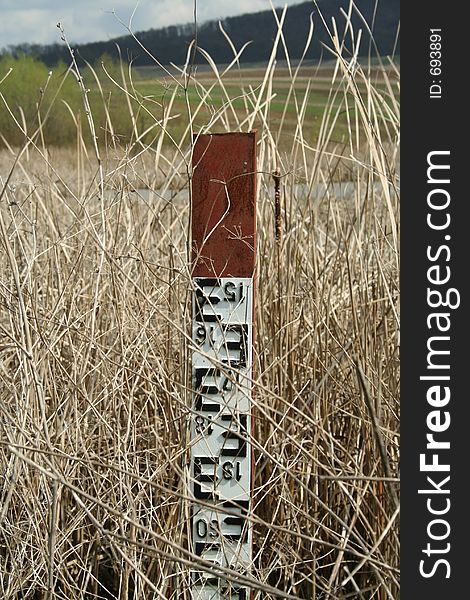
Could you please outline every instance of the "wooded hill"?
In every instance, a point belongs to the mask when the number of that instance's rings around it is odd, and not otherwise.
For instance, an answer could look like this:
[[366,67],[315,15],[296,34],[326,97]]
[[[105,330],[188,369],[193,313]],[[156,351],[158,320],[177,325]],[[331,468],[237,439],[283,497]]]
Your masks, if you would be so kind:
[[[198,46],[206,50],[217,63],[227,63],[233,59],[233,52],[220,27],[229,35],[236,49],[240,49],[246,42],[250,42],[240,58],[241,62],[248,63],[264,62],[269,58],[277,31],[277,25],[272,10],[225,18],[221,22],[209,21],[198,26]],[[304,50],[311,19],[313,19],[315,30],[312,42],[306,55],[306,59],[317,59],[326,53],[323,44],[327,44],[329,39],[326,26],[330,27],[334,17],[341,35],[345,28],[345,18],[341,11],[348,11],[349,0],[319,0],[315,3],[310,1],[289,6],[283,27],[286,45],[291,59],[299,58]],[[371,51],[373,55],[398,55],[397,38],[399,27],[399,0],[380,0],[377,7],[375,0],[356,0],[352,20],[353,30],[363,29],[360,56],[366,56]],[[184,64],[189,45],[194,38],[194,24],[185,24],[138,32],[136,36],[150,54],[164,64]],[[117,58],[120,52],[123,58],[133,61],[136,66],[155,64],[151,57],[143,50],[132,36],[128,35],[105,41],[73,45],[77,57],[94,64],[104,53]],[[49,45],[23,44],[8,48],[7,52],[15,56],[26,54],[35,56],[51,67],[61,60],[68,61],[69,57],[65,44]],[[207,62],[199,51],[193,60],[197,63]],[[285,58],[280,44],[277,58]],[[372,43],[368,29],[372,30],[374,43]],[[279,18],[283,10],[277,8],[277,14]]]

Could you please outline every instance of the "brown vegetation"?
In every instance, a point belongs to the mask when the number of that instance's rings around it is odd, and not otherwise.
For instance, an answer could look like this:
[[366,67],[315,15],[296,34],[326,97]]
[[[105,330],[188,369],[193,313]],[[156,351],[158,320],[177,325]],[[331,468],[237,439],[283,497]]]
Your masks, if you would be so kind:
[[[76,150],[56,150],[41,142],[40,130],[27,136],[22,147],[3,150],[0,159],[0,465],[0,596],[6,600],[25,598],[90,599],[190,598],[185,584],[192,558],[188,550],[188,458],[190,390],[188,386],[190,270],[188,262],[188,234],[191,137],[197,106],[187,100],[186,125],[179,138],[167,140],[173,110],[170,98],[151,144],[144,143],[136,122],[133,139],[125,146],[114,138],[87,146],[78,135]],[[338,58],[331,80],[331,96],[324,109],[315,142],[306,141],[310,124],[303,97],[296,94],[296,71],[291,69],[288,104],[295,107],[296,128],[284,138],[282,115],[276,129],[270,129],[269,110],[275,71],[271,63],[246,103],[243,119],[229,98],[207,117],[202,131],[258,129],[258,280],[255,406],[254,570],[251,578],[255,598],[396,599],[398,595],[399,324],[398,317],[398,137],[397,72],[383,67],[380,89],[374,86],[369,73],[343,52],[339,36],[331,41]],[[279,244],[275,238],[273,170],[281,174]],[[194,83],[186,69],[177,84],[184,99]],[[345,114],[347,126],[341,139],[335,137],[335,121]],[[333,186],[334,181],[352,181],[352,193]],[[201,110],[210,102],[198,82]],[[224,93],[224,73],[213,79]]]

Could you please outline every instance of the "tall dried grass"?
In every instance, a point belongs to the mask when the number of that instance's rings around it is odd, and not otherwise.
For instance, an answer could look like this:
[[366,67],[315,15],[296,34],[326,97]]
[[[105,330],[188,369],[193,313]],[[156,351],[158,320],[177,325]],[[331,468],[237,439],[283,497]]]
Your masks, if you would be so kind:
[[[57,150],[41,143],[41,130],[26,133],[24,146],[3,151],[0,164],[0,340],[0,596],[5,599],[189,599],[186,583],[190,565],[196,560],[188,549],[188,462],[190,394],[188,387],[190,268],[188,261],[189,184],[192,130],[209,131],[258,129],[258,188],[257,339],[254,387],[255,423],[254,570],[250,579],[255,598],[340,599],[394,599],[398,597],[399,324],[398,319],[398,72],[390,62],[371,70],[357,61],[358,40],[345,19],[343,35],[332,29],[331,51],[336,58],[329,98],[315,145],[306,142],[310,118],[305,109],[310,83],[303,98],[295,85],[299,70],[288,62],[291,83],[287,102],[296,107],[296,128],[286,131],[285,113],[274,129],[269,117],[277,47],[283,48],[282,14],[273,54],[258,87],[244,87],[244,110],[236,109],[223,81],[239,68],[236,49],[232,65],[220,73],[207,55],[213,70],[212,83],[201,84],[188,62],[179,78],[169,78],[168,98],[152,128],[151,144],[134,118],[134,138],[123,148],[108,129],[91,148],[85,144],[78,125],[76,150]],[[187,97],[186,126],[175,139],[168,126],[174,116],[172,101],[178,93]],[[281,223],[276,240],[273,170],[280,173]],[[221,109],[210,108],[211,85],[223,91],[227,100]],[[335,123],[346,111],[349,135],[335,140]],[[197,106],[188,95],[191,86],[200,92]],[[89,125],[93,128],[93,106],[87,106]],[[334,182],[352,181],[349,192]],[[130,81],[125,93],[136,98]]]

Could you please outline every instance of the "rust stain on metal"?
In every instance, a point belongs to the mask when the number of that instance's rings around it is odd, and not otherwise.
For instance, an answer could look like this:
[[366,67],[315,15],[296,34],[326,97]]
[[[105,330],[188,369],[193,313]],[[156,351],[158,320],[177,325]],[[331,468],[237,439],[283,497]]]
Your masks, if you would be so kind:
[[276,242],[280,243],[282,231],[281,212],[281,193],[280,184],[281,178],[280,171],[277,169],[272,172],[272,176],[274,181],[275,187],[275,234]]
[[256,186],[256,132],[244,133],[210,134],[195,136],[195,145],[193,153],[192,206],[192,245],[193,277],[251,277],[254,273],[256,241],[256,215],[255,208]]

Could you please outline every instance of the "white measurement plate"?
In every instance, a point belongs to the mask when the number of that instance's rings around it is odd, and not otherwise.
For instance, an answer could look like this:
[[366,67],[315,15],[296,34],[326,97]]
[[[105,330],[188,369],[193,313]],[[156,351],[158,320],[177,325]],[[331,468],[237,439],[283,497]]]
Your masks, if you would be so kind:
[[[193,403],[191,417],[191,490],[195,499],[192,509],[192,545],[194,553],[203,559],[245,574],[250,571],[252,557],[252,527],[246,517],[250,510],[252,481],[251,418],[253,313],[253,280],[249,278],[231,278],[209,279],[198,278],[194,280],[192,340],[194,344],[192,367]],[[249,591],[243,586],[233,584],[209,571],[192,571],[192,600],[216,600],[228,598],[235,600],[249,600]]]
[[251,482],[251,447],[249,443],[249,438],[251,430],[251,419],[248,413],[228,413],[212,418],[207,415],[197,415],[193,417],[192,462],[192,474],[193,492],[196,499],[220,501],[227,500],[244,500],[250,498]]

